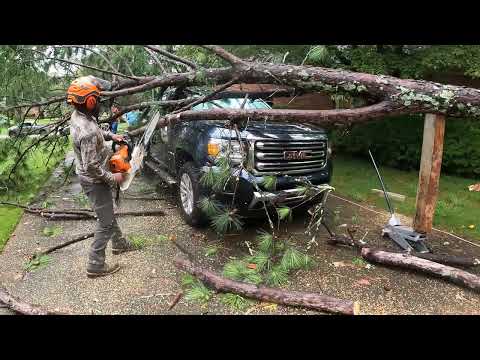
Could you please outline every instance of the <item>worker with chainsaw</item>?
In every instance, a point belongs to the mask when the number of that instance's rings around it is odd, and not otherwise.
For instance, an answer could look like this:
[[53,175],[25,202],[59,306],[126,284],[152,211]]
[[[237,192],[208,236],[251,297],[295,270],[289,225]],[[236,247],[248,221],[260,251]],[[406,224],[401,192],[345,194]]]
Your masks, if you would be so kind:
[[111,149],[106,146],[106,141],[122,142],[124,137],[100,129],[97,122],[100,111],[100,91],[108,91],[111,87],[110,82],[91,76],[79,78],[73,81],[67,91],[67,103],[75,108],[71,116],[70,126],[76,161],[76,172],[83,190],[89,199],[98,221],[93,241],[89,249],[87,267],[87,277],[97,277],[112,274],[120,269],[119,264],[109,265],[105,263],[105,254],[108,241],[112,240],[112,253],[115,255],[134,250],[133,246],[122,234],[114,215],[112,192],[112,187],[117,187],[123,180],[125,176],[121,173],[112,173],[109,168],[108,163],[112,153]]

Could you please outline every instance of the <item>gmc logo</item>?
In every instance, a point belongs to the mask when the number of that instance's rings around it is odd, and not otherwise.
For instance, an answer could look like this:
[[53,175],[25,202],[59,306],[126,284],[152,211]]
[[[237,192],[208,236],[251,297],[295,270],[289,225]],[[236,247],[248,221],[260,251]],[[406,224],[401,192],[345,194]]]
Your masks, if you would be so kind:
[[307,159],[307,158],[310,153],[310,151],[284,151],[284,159],[287,160],[300,160]]

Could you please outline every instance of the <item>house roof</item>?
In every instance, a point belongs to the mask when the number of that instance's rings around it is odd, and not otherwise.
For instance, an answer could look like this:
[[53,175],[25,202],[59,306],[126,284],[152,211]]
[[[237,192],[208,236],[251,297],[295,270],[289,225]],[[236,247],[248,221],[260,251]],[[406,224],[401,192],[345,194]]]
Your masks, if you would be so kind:
[[[247,93],[251,96],[269,96],[273,94],[276,96],[290,96],[294,92],[294,88],[273,84],[245,84],[235,84],[224,90],[220,94],[223,96],[245,96]],[[220,86],[216,86],[215,89],[222,87]]]

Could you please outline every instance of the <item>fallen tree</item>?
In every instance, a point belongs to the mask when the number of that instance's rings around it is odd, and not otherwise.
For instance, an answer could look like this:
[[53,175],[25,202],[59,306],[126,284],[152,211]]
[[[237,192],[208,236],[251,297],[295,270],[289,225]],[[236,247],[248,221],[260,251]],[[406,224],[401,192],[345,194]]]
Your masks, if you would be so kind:
[[372,249],[365,247],[360,251],[363,258],[371,262],[394,266],[417,271],[443,278],[448,281],[465,287],[473,290],[480,293],[480,277],[462,270],[441,264],[428,260],[419,258],[415,256],[407,254],[395,253],[379,250]]
[[227,292],[239,294],[246,297],[268,302],[292,306],[298,306],[317,310],[348,315],[356,315],[360,313],[359,303],[319,294],[285,290],[270,288],[232,280],[220,276],[208,270],[203,269],[197,266],[191,261],[180,257],[174,259],[175,266],[180,269],[184,270],[193,275],[206,284],[210,286],[219,292]]

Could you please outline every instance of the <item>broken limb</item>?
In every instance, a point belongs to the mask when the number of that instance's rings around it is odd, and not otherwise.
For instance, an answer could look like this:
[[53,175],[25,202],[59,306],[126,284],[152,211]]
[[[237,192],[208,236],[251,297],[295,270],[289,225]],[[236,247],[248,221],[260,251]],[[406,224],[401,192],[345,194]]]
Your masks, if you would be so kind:
[[[427,260],[438,263],[452,266],[469,267],[474,267],[480,265],[480,258],[454,256],[442,254],[437,254],[423,253],[411,252],[410,255]],[[360,249],[364,248],[368,246],[366,243],[351,239],[343,235],[334,235],[329,238],[326,242],[332,245],[340,244]],[[406,254],[400,251],[396,252],[391,250],[387,250],[388,252],[402,254]],[[382,251],[386,249],[371,249],[372,250],[378,251]]]
[[177,257],[174,261],[177,268],[184,270],[193,275],[206,284],[210,286],[219,292],[235,293],[246,297],[268,302],[291,306],[298,306],[328,312],[351,315],[357,315],[360,311],[358,302],[354,302],[335,298],[315,293],[308,293],[271,288],[231,280],[220,276],[208,270],[203,269],[197,266],[192,262],[184,258]]
[[396,253],[372,249],[365,247],[361,251],[362,257],[368,261],[386,265],[401,267],[406,269],[413,270],[440,277],[450,282],[460,285],[480,293],[480,277],[459,269],[407,254],[403,253]]
[[26,303],[8,293],[8,291],[2,286],[0,286],[0,303],[5,304],[8,308],[17,313],[25,315],[62,315],[60,314],[66,315],[65,313],[53,312],[45,310],[38,306]]
[[170,305],[168,309],[169,311],[173,309],[173,308],[180,300],[183,295],[183,292],[182,291],[180,292],[176,295],[174,299]]
[[70,245],[84,240],[90,238],[94,236],[93,232],[89,233],[87,233],[79,236],[71,240],[55,246],[51,247],[46,250],[36,254],[32,257],[37,257],[48,254],[52,252]]

